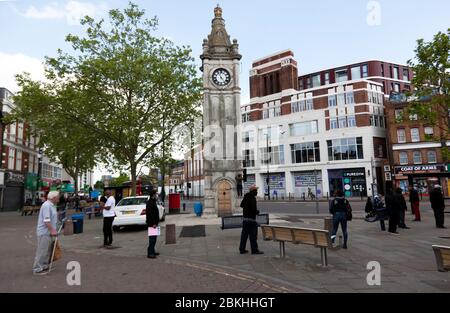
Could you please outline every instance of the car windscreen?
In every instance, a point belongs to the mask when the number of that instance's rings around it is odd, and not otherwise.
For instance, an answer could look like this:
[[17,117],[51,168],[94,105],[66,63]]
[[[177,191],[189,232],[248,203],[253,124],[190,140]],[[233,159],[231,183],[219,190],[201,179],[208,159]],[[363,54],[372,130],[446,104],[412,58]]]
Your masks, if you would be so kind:
[[147,200],[147,198],[126,198],[128,199],[124,199],[120,200],[117,206],[122,206],[139,205],[146,204]]

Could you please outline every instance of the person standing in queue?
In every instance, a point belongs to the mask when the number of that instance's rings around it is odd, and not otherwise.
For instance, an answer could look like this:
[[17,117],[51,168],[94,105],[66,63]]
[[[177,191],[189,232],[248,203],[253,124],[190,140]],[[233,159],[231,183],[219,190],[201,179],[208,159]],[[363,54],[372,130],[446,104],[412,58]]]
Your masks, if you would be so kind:
[[103,225],[104,243],[104,247],[107,248],[111,248],[113,240],[113,236],[112,225],[115,217],[115,213],[114,209],[116,202],[115,203],[115,198],[111,195],[111,191],[107,190],[105,193],[107,200],[103,208]]
[[397,230],[397,226],[399,222],[399,208],[394,193],[391,188],[387,188],[386,193],[385,199],[386,209],[389,216],[389,227],[388,232],[392,234],[398,234]]
[[433,209],[436,223],[436,228],[446,228],[444,225],[444,213],[445,205],[444,198],[442,192],[442,187],[439,185],[435,185],[434,189],[433,190],[430,195],[430,200],[432,208]]
[[249,192],[245,194],[240,206],[243,208],[243,226],[242,230],[239,250],[241,254],[249,253],[246,249],[247,238],[250,238],[251,252],[253,254],[263,254],[263,252],[258,249],[257,239],[258,225],[256,220],[256,216],[260,213],[257,209],[257,202],[256,197],[258,193],[258,188],[255,184],[249,187]]
[[[160,218],[159,217],[159,211],[157,205],[157,193],[155,189],[150,192],[150,197],[146,204],[146,222],[147,226],[156,229],[158,226]],[[149,245],[147,251],[147,257],[153,259],[160,254],[155,251],[155,247],[157,239],[157,236],[153,235],[149,237]]]
[[410,195],[409,200],[411,204],[411,208],[412,212],[415,216],[415,219],[412,221],[419,222],[421,221],[420,209],[419,207],[420,201],[419,194],[415,187],[411,187],[410,190]]

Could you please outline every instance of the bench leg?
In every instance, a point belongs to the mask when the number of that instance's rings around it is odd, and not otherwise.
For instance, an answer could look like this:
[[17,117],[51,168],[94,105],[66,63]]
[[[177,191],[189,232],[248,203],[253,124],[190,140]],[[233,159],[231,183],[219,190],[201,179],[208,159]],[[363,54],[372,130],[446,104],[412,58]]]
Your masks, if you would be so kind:
[[322,248],[321,246],[320,250],[321,248],[321,260],[322,266],[327,267],[328,265],[327,255],[327,251],[326,248]]
[[285,242],[283,241],[278,242],[280,243],[280,257],[283,258],[285,257]]

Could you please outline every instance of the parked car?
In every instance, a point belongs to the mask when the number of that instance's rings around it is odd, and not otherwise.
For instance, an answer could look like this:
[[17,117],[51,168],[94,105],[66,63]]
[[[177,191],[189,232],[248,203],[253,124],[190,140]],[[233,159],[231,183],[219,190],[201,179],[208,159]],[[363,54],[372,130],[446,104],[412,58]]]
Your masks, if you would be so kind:
[[[146,203],[150,196],[137,196],[135,197],[127,197],[120,200],[117,204],[114,209],[116,216],[113,223],[113,229],[116,230],[123,226],[140,225],[146,225]],[[166,213],[164,207],[162,203],[158,203],[160,221],[164,221]]]

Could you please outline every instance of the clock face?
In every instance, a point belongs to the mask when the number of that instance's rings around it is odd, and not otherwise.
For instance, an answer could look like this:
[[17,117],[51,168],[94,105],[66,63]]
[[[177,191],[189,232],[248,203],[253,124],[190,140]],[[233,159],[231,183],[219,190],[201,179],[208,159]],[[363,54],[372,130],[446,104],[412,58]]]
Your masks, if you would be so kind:
[[231,80],[231,76],[229,72],[225,69],[221,68],[215,70],[212,75],[212,81],[218,86],[222,87],[228,85]]

